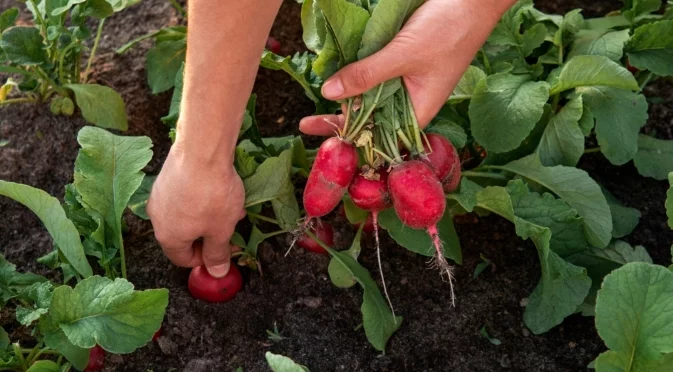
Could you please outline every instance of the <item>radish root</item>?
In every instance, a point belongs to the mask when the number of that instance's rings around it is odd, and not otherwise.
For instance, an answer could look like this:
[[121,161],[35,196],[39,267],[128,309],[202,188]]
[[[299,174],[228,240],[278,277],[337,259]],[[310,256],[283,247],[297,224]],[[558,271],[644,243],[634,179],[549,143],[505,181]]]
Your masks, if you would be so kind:
[[453,268],[446,260],[443,254],[443,244],[439,237],[439,235],[436,226],[432,226],[427,229],[427,231],[431,238],[436,251],[435,256],[431,262],[431,267],[438,268],[444,281],[448,281],[450,289],[451,301],[452,306],[455,307],[455,295],[453,283],[454,279]]
[[378,222],[378,212],[372,212],[372,221],[374,228],[374,232],[378,265],[384,291],[384,292],[392,313],[394,323],[396,324],[396,320],[395,311],[389,295],[388,293],[383,271],[382,266],[380,251],[379,233]]

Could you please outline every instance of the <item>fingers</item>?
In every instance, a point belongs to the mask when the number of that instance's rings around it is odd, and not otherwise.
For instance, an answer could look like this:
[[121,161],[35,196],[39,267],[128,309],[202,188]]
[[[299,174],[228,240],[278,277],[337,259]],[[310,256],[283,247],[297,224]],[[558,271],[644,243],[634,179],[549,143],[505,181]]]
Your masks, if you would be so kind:
[[232,247],[229,242],[229,238],[224,238],[220,236],[218,237],[210,237],[204,239],[203,246],[201,253],[203,264],[211,275],[216,278],[224,277],[228,272],[230,268],[231,254]]
[[169,260],[175,264],[176,266],[189,268],[203,265],[202,254],[202,242],[191,242],[173,243],[157,235],[157,239],[162,247],[165,254]]
[[304,133],[309,135],[326,136],[334,136],[338,129],[343,128],[345,120],[344,115],[340,115],[318,115],[306,117],[301,120],[299,124],[299,129]]
[[404,75],[405,71],[405,64],[399,53],[397,43],[391,42],[381,50],[374,54],[364,59],[346,66],[331,77],[323,84],[322,91],[323,96],[327,99],[336,100],[355,96],[363,93],[390,79]]

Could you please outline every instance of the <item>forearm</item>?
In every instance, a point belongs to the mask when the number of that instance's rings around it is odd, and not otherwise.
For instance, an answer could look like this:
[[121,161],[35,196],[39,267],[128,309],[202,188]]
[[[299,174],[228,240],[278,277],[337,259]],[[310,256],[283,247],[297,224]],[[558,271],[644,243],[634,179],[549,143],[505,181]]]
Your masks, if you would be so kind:
[[247,102],[252,88],[265,42],[282,0],[191,0],[189,4],[189,25],[183,94],[176,146],[186,153],[204,162],[227,162],[231,164],[238,134]]

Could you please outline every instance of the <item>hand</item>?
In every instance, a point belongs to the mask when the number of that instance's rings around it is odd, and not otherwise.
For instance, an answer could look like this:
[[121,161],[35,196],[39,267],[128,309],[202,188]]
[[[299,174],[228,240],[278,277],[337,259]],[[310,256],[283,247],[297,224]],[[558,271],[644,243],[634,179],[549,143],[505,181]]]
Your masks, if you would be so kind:
[[[331,77],[323,84],[322,93],[325,98],[332,100],[340,100],[361,94],[377,86],[381,83],[396,77],[402,77],[412,101],[419,125],[424,128],[442,107],[465,71],[487,38],[501,16],[515,1],[511,0],[429,0],[416,11],[398,34],[388,45],[378,52],[360,61],[347,65]],[[319,135],[334,135],[333,122],[343,126],[344,118],[340,115],[320,115],[304,118],[300,124],[300,130],[306,134]]]
[[[204,265],[213,277],[223,277],[229,271],[232,247],[229,242],[237,222],[245,216],[244,204],[245,194],[242,181],[236,172],[230,157],[217,162],[208,162],[199,157],[198,151],[185,151],[179,140],[172,148],[164,165],[153,187],[147,207],[147,212],[151,219],[156,237],[168,258],[177,266],[190,267]],[[194,244],[198,238],[203,238],[203,243]]]

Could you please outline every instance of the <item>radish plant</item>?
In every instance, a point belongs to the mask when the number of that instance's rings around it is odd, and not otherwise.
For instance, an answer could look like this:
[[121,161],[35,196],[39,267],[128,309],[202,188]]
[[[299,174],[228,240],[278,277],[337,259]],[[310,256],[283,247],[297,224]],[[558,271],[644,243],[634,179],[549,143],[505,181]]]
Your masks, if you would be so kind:
[[[0,88],[0,106],[18,103],[49,103],[52,114],[71,116],[78,107],[85,120],[99,127],[126,130],[128,126],[124,103],[120,95],[109,87],[88,83],[93,61],[103,32],[105,19],[117,12],[136,4],[139,0],[70,0],[31,0],[23,1],[33,16],[33,26],[15,26],[19,12],[18,8],[10,8],[0,14],[0,73],[11,74]],[[94,33],[87,25],[91,19],[99,21]],[[91,49],[87,46],[92,39]],[[82,59],[88,53],[88,59]]]

